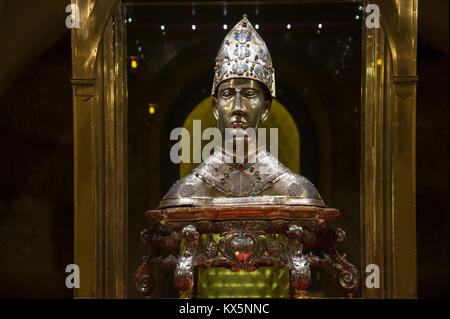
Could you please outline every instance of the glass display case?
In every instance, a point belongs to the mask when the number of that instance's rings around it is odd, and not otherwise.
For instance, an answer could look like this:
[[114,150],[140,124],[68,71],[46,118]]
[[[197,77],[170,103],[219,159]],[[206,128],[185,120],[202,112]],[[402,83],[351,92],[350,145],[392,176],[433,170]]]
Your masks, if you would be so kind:
[[[266,3],[262,5],[193,5],[189,3],[163,6],[144,3],[124,2],[124,8],[127,34],[128,110],[129,254],[130,278],[140,262],[137,235],[143,226],[142,211],[156,207],[171,185],[199,163],[174,164],[170,158],[170,149],[177,141],[170,140],[170,132],[177,127],[187,127],[192,135],[192,120],[202,120],[202,129],[215,126],[210,97],[216,55],[223,38],[240,19],[242,14],[246,14],[268,46],[276,73],[276,96],[266,127],[277,127],[279,134],[278,142],[279,160],[292,170],[309,178],[318,189],[328,206],[340,208],[342,215],[337,221],[339,226],[347,230],[348,236],[343,248],[352,260],[360,261],[360,218],[359,214],[360,184],[361,71],[362,3],[292,3],[288,4]],[[229,296],[280,297],[280,292],[272,294],[278,282],[288,284],[284,274],[278,274],[279,279],[273,278],[268,269],[261,269],[255,272],[234,274],[225,270],[213,269],[216,275],[203,278],[200,273],[200,296],[205,295],[218,297]],[[331,281],[334,288],[333,275],[316,273],[314,277],[322,277],[321,284]],[[167,297],[171,286],[163,287]],[[208,287],[201,285],[208,278]],[[323,287],[314,287],[318,294]],[[129,295],[133,293],[134,287],[130,286]]]
[[[133,278],[146,250],[138,236],[146,224],[145,211],[156,207],[171,185],[192,170],[198,163],[172,163],[169,152],[177,141],[169,138],[174,127],[193,131],[192,120],[202,120],[202,129],[216,125],[211,110],[211,92],[216,54],[224,37],[245,13],[269,48],[275,69],[276,95],[266,127],[277,127],[279,132],[279,158],[289,169],[310,179],[320,192],[327,206],[339,209],[341,214],[334,224],[346,231],[347,237],[340,247],[360,270],[363,284],[355,297],[415,297],[415,232],[414,199],[415,62],[415,46],[417,11],[417,1],[374,1],[383,13],[380,28],[368,28],[365,22],[369,14],[367,1],[206,2],[102,1],[74,1],[81,9],[81,28],[72,30],[75,133],[75,178],[76,188],[76,258],[88,271],[78,297],[138,297]],[[279,297],[285,295],[289,285],[286,273],[262,268],[254,273],[230,273],[221,269],[206,270],[198,275],[203,279],[200,289],[200,297]],[[338,297],[333,272],[314,270],[311,294],[316,297]],[[369,289],[364,285],[365,269],[368,264],[377,264],[382,270],[381,289]],[[160,285],[157,295],[161,297],[179,297],[171,282],[171,271],[160,271],[159,280],[168,284]]]

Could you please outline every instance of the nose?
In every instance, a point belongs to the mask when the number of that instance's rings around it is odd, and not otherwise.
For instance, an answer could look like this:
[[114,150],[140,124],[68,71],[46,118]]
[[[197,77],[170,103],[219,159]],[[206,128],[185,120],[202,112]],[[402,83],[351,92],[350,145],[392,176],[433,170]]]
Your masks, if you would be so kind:
[[240,92],[237,92],[234,100],[232,112],[232,115],[240,115],[245,113],[241,103],[241,96]]

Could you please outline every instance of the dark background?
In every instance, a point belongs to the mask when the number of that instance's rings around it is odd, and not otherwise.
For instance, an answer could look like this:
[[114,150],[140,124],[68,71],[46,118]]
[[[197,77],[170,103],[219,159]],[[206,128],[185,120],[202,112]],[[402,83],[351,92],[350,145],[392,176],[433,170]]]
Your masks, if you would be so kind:
[[[66,4],[56,0],[33,2],[0,0],[0,31],[2,42],[0,53],[0,267],[0,298],[72,298],[72,292],[65,287],[65,266],[73,262],[73,144],[71,66],[70,31],[64,27]],[[419,21],[417,111],[417,232],[418,290],[420,298],[433,298],[448,297],[448,70],[448,0],[419,0]]]

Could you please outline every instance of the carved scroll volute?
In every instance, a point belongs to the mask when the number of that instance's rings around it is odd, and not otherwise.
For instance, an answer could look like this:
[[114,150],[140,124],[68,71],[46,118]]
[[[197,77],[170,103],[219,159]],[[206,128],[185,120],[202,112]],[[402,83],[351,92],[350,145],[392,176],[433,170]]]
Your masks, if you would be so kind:
[[[338,273],[337,279],[340,289],[350,297],[352,296],[355,291],[359,288],[360,278],[359,271],[355,266],[345,259],[345,254],[342,256],[338,253],[335,245],[334,250],[334,267]],[[335,242],[339,243],[343,241],[346,235],[345,231],[339,228],[335,232],[336,237]]]
[[155,286],[155,280],[153,272],[151,268],[151,265],[148,257],[145,257],[144,263],[138,268],[135,279],[135,284],[138,291],[145,296],[150,297],[152,294],[154,290]]
[[188,290],[193,287],[194,275],[194,268],[196,264],[198,257],[198,251],[199,233],[193,225],[188,225],[182,229],[181,236],[185,241],[182,254],[179,259],[175,270],[174,279],[174,284],[182,293]]
[[302,227],[297,225],[291,225],[286,233],[286,252],[287,266],[290,270],[291,278],[291,282],[295,289],[302,291],[306,290],[310,287],[312,282],[310,269],[308,257],[303,254],[303,245],[301,241],[304,235],[304,231]]

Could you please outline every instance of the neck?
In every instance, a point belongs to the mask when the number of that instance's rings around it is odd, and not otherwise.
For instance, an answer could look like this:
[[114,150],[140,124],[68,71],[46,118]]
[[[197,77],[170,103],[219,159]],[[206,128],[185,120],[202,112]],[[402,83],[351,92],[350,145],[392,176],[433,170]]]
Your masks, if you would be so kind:
[[240,149],[234,144],[232,148],[224,148],[220,150],[223,157],[224,162],[229,163],[238,164],[255,163],[259,157],[267,152],[265,146],[257,148],[255,144],[254,148],[249,149],[248,144],[249,143],[245,143],[244,150]]

